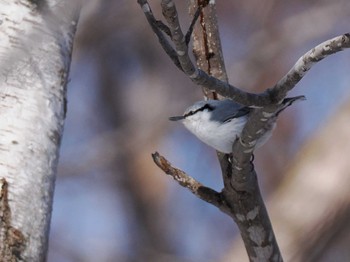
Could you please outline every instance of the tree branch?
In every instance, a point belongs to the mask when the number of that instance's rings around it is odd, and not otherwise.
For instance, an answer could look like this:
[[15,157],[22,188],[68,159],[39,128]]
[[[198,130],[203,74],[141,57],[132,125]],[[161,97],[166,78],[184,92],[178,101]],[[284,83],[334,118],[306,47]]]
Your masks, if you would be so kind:
[[187,32],[185,37],[186,45],[188,45],[190,41],[192,33],[193,33],[193,30],[195,25],[202,10],[202,6],[198,6],[196,10],[193,15],[192,21]]
[[217,207],[222,211],[232,217],[236,222],[239,228],[249,256],[250,261],[282,261],[282,260],[273,232],[265,229],[272,228],[264,203],[261,197],[260,191],[257,183],[256,174],[254,177],[254,192],[249,193],[245,192],[236,191],[229,187],[225,187],[221,194],[212,189],[204,186],[181,170],[174,167],[162,156],[156,152],[152,157],[157,166],[170,176],[182,186],[190,190],[195,195],[201,199]]
[[302,78],[311,67],[317,62],[330,55],[350,47],[349,44],[349,34],[345,34],[326,41],[308,52],[301,57],[294,66],[273,88],[269,89],[262,93],[257,94],[245,92],[238,88],[218,79],[195,67],[188,55],[188,47],[179,23],[176,9],[172,0],[162,0],[163,14],[169,24],[171,33],[173,31],[172,40],[175,45],[175,51],[157,26],[157,22],[152,13],[147,0],[137,0],[142,8],[151,27],[157,36],[162,47],[172,60],[176,66],[186,74],[196,84],[202,86],[223,96],[231,99],[243,105],[257,107],[262,107],[273,104],[279,103],[287,94]]
[[[281,103],[287,94],[301,79],[314,64],[329,55],[350,47],[349,33],[327,41],[314,48],[301,57],[290,71],[273,87],[260,94],[256,94],[245,92],[227,83],[227,77],[220,71],[220,65],[224,66],[222,57],[218,57],[214,67],[218,71],[213,76],[210,61],[211,55],[219,55],[206,46],[204,60],[208,64],[208,68],[203,67],[197,60],[198,69],[193,63],[188,53],[189,36],[199,15],[201,20],[201,25],[205,27],[203,10],[201,7],[197,7],[188,32],[185,37],[181,29],[175,5],[172,0],[162,0],[161,3],[163,15],[169,27],[171,38],[180,68],[193,82],[207,89],[244,105],[258,107],[252,111],[239,139],[233,145],[231,163],[228,159],[228,155],[218,153],[224,181],[224,189],[219,193],[204,186],[180,170],[171,166],[169,162],[157,153],[152,155],[155,162],[165,173],[170,175],[182,186],[186,187],[194,194],[205,201],[214,205],[234,219],[240,230],[250,261],[283,261],[274,234],[259,188],[256,174],[252,160],[256,142],[275,123],[276,113],[280,108]],[[208,39],[203,39],[203,45],[210,44]],[[138,0],[139,3],[148,4],[146,0]],[[213,31],[218,35],[218,29],[214,27]],[[194,52],[196,59],[198,55]]]
[[[256,177],[255,171],[253,169],[253,178],[250,182],[253,188],[249,191],[237,191],[232,187],[226,185],[221,194],[212,189],[204,186],[181,170],[174,167],[162,156],[156,152],[152,157],[157,166],[170,176],[182,186],[190,190],[195,195],[201,199],[217,207],[223,212],[232,217],[238,226],[248,254],[250,261],[283,261],[276,241],[273,233],[271,224],[263,201],[261,195]],[[228,165],[226,168],[222,166],[224,173],[230,172],[232,166]],[[229,155],[221,155],[226,158]]]
[[221,194],[210,188],[203,185],[202,184],[186,174],[185,172],[179,169],[172,166],[171,163],[157,152],[152,155],[153,160],[157,166],[161,169],[167,174],[169,175],[182,186],[190,190],[194,195],[203,200],[217,207],[223,211],[228,212],[227,208],[221,197]]
[[[207,8],[203,8],[202,1],[191,1],[189,7],[189,14],[194,17],[198,15],[200,17],[199,22],[194,26],[192,51],[195,57],[196,63],[199,69],[204,71],[209,75],[214,77],[226,83],[228,82],[228,78],[222,53],[221,42],[216,15],[216,5],[212,3],[205,3]],[[211,99],[223,99],[217,93],[206,88],[202,87],[203,92],[206,98]]]
[[[228,160],[228,155],[218,153],[225,186],[221,194],[209,188],[205,187],[179,169],[173,168],[169,162],[158,154],[154,154],[153,158],[156,164],[166,173],[170,175],[183,186],[187,188],[198,197],[216,206],[234,219],[239,228],[251,261],[258,259],[262,261],[268,261],[273,257],[278,261],[282,260],[267,212],[260,193],[253,165],[250,161],[255,145],[257,134],[256,130],[260,130],[260,126],[252,125],[248,125],[245,135],[240,141],[240,143],[236,143],[240,148],[233,157],[233,166]],[[188,54],[188,45],[180,26],[176,9],[174,3],[170,0],[162,0],[162,11],[170,30],[172,38],[179,61],[184,73],[186,73],[195,83],[199,82],[207,88],[213,85],[220,95],[228,96],[224,92],[230,92],[231,86],[226,83],[228,77],[224,74],[224,67],[223,58],[220,54],[221,50],[209,48],[210,42],[206,37],[202,43],[207,46],[205,56],[202,60],[206,60],[203,65],[207,62],[208,74],[202,70],[195,67]],[[217,25],[213,25],[210,21],[204,22],[208,18],[201,12],[201,24],[206,34],[206,29],[214,31],[209,33],[212,38],[215,33],[214,42],[219,38]],[[245,99],[250,96],[260,102],[262,101],[261,97],[269,98],[269,93],[267,92],[261,95],[249,94],[233,87],[231,91],[234,92],[233,96],[240,95]],[[258,114],[255,115],[259,117],[262,131],[266,125],[266,121],[261,121],[262,117]],[[211,57],[217,56],[211,65]],[[266,115],[261,109],[261,113],[266,120]],[[220,49],[219,44],[215,42],[215,47]],[[257,117],[253,117],[251,123],[255,122]],[[200,77],[192,77],[198,73]],[[211,15],[216,15],[215,9]],[[208,75],[214,72],[215,76]],[[210,52],[215,53],[210,56]],[[260,131],[261,135],[265,134]]]
[[[261,108],[255,109],[244,128],[239,143],[236,142],[233,147],[233,158],[235,167],[233,174],[234,181],[233,182],[235,188],[245,187],[246,188],[252,188],[249,182],[251,179],[243,170],[249,170],[250,166],[250,160],[257,140],[261,135],[265,133],[267,119],[278,109],[278,104],[272,104]],[[338,52],[350,47],[350,34],[345,34],[326,41],[320,44],[303,55],[292,68],[270,91],[271,96],[273,101],[282,101],[290,90],[297,84],[313,65],[330,55]]]
[[282,100],[292,88],[294,88],[296,85],[304,76],[311,68],[314,65],[328,56],[336,53],[350,47],[350,33],[347,33],[328,40],[311,49],[301,57],[298,60],[295,64],[283,78],[275,85],[271,91],[272,95],[276,98],[273,100]]
[[[156,35],[160,44],[165,52],[166,52],[178,69],[183,70],[180,64],[179,60],[175,51],[171,45],[166,39],[163,33],[162,33],[162,29],[164,29],[163,23],[156,20],[148,3],[147,0],[138,0],[138,2],[142,9],[145,15],[147,20],[153,31]],[[169,34],[168,30],[163,30],[164,31],[168,34]]]
[[168,23],[171,33],[173,42],[175,46],[175,51],[170,44],[165,38],[161,31],[157,26],[157,22],[153,15],[147,0],[138,0],[138,2],[141,7],[152,29],[157,36],[162,47],[177,67],[181,70],[197,85],[206,87],[208,89],[216,92],[224,97],[228,97],[243,105],[260,107],[266,105],[271,104],[272,101],[269,93],[265,92],[261,94],[255,94],[243,91],[227,83],[209,75],[202,70],[196,68],[193,64],[188,54],[188,47],[186,44],[186,40],[179,24],[177,13],[174,3],[170,0],[162,0],[163,14]]

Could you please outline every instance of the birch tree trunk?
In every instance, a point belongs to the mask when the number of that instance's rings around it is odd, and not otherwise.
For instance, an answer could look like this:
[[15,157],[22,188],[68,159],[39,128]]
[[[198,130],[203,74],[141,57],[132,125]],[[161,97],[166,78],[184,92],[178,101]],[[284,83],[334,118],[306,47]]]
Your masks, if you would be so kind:
[[46,257],[57,161],[66,110],[66,86],[71,56],[73,38],[75,31],[78,15],[78,9],[77,5],[72,6],[74,1],[43,0],[39,1],[21,0],[17,1],[9,0],[0,0],[0,7],[0,261],[45,261]]

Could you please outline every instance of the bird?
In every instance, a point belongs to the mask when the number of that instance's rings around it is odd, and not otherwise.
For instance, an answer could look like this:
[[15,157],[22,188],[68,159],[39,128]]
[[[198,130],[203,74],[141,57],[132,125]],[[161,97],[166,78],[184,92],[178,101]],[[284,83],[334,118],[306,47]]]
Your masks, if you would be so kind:
[[[240,137],[243,129],[253,109],[252,107],[241,105],[230,99],[225,99],[221,100],[207,100],[199,101],[188,107],[181,116],[168,117],[170,121],[181,121],[188,130],[203,142],[216,150],[226,154],[232,153],[232,146],[236,139]],[[297,96],[295,97],[285,98],[278,109],[270,119],[272,119],[272,123],[268,122],[267,130],[264,135],[257,140],[255,147],[259,147],[266,143],[271,136],[272,132],[276,125],[277,116],[286,108],[295,102],[301,100],[305,100],[305,96]]]

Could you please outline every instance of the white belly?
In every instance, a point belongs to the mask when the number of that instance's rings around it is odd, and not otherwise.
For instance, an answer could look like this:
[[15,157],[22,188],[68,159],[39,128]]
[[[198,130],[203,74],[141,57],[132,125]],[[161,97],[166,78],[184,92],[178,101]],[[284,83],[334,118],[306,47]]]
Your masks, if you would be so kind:
[[232,153],[232,145],[236,138],[240,136],[247,119],[244,117],[240,118],[236,118],[226,123],[221,124],[217,122],[211,121],[205,121],[205,125],[200,121],[184,121],[185,127],[202,141],[208,145],[223,153]]

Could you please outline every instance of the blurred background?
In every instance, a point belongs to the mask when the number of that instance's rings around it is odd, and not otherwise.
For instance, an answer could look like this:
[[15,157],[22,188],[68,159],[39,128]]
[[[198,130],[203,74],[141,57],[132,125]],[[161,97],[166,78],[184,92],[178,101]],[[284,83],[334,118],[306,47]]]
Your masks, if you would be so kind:
[[[247,261],[237,228],[231,219],[212,206],[198,199],[156,168],[150,154],[158,150],[174,164],[204,184],[220,191],[222,187],[221,175],[215,151],[200,142],[180,124],[168,121],[169,116],[181,114],[188,105],[203,98],[202,91],[174,66],[161,48],[136,1],[116,0],[91,0],[84,3],[75,41],[68,90],[68,109],[57,177],[52,220],[48,261],[86,262],[188,261]],[[307,100],[292,106],[281,115],[272,139],[256,152],[255,164],[261,189],[265,198],[282,252],[286,261],[350,261],[350,223],[350,165],[350,125],[349,86],[350,51],[345,51],[330,57],[314,66],[290,95],[305,95]],[[349,31],[350,2],[346,0],[328,1],[324,0],[314,1],[239,0],[235,1],[217,1],[217,11],[227,72],[231,83],[247,91],[258,92],[274,85],[306,51],[326,40]],[[176,1],[184,32],[189,24],[187,1]],[[161,20],[160,1],[149,1],[156,16]]]

